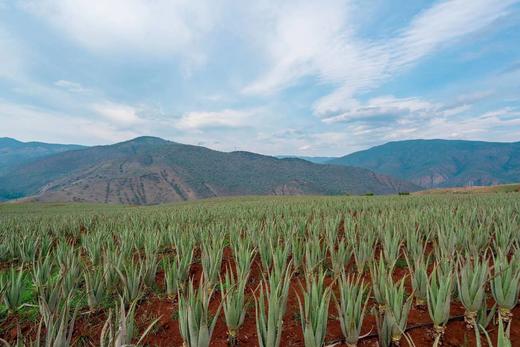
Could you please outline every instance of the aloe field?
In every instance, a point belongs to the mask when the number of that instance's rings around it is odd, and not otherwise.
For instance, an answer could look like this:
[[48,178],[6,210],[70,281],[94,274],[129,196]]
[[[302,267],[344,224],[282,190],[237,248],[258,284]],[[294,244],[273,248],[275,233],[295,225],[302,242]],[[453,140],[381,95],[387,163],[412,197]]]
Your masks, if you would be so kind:
[[0,346],[179,346],[194,347],[219,346],[424,346],[520,346],[520,197],[517,192],[473,195],[422,195],[347,197],[244,197],[145,207],[75,204],[0,204]]

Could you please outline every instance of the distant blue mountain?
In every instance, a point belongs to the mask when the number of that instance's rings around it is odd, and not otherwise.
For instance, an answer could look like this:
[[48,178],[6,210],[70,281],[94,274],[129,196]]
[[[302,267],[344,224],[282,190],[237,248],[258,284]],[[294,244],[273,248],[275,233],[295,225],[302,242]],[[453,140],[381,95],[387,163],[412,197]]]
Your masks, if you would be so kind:
[[328,161],[329,164],[355,166],[369,169],[375,172],[388,175],[410,181],[425,188],[465,186],[480,186],[520,182],[520,142],[508,143],[454,140],[408,140],[388,143]]
[[9,170],[18,165],[24,164],[29,161],[49,155],[66,151],[80,149],[86,147],[78,145],[73,145],[53,144],[38,142],[23,142],[7,137],[0,137],[0,174]]

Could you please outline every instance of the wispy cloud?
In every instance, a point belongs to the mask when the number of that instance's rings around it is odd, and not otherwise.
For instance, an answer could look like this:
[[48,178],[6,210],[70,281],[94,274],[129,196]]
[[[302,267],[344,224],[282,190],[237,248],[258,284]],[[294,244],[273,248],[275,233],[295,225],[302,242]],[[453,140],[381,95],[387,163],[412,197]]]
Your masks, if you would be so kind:
[[187,50],[191,50],[200,38],[212,28],[219,6],[214,6],[212,1],[158,0],[154,1],[140,0],[120,0],[98,1],[94,3],[90,0],[25,0],[22,5],[26,10],[40,17],[76,42],[90,50],[102,54],[117,52],[151,55],[180,54]]
[[98,114],[107,120],[113,123],[124,126],[135,125],[144,121],[138,116],[138,110],[132,106],[110,102],[105,102],[103,103],[93,104],[92,109]]
[[255,109],[249,110],[243,110],[226,109],[219,111],[212,111],[190,112],[183,115],[175,124],[178,129],[185,130],[199,130],[211,128],[238,128],[248,126],[255,122],[254,117],[257,116],[259,110]]
[[71,81],[65,80],[59,80],[54,82],[54,85],[58,87],[62,88],[70,92],[77,93],[82,93],[89,92],[90,90],[84,87],[79,83]]
[[2,133],[23,140],[38,140],[50,142],[55,142],[58,138],[60,142],[67,143],[96,144],[111,143],[126,140],[142,134],[138,131],[119,128],[110,122],[77,115],[64,114],[59,112],[54,112],[28,105],[8,103],[0,101],[0,122],[2,125]]
[[358,37],[350,22],[355,15],[349,2],[331,0],[319,3],[291,3],[291,6],[277,8],[270,23],[274,22],[274,30],[266,31],[270,38],[267,48],[271,66],[267,72],[246,87],[243,92],[265,94],[273,93],[294,83],[303,76],[316,76],[321,83],[329,84],[335,87],[333,92],[316,101],[314,111],[317,115],[330,118],[331,114],[341,113],[357,102],[353,99],[359,94],[373,89],[421,59],[435,52],[487,27],[509,13],[510,6],[518,0],[506,0],[498,2],[491,0],[454,0],[442,1],[419,13],[407,26],[395,34],[393,38],[380,41]]

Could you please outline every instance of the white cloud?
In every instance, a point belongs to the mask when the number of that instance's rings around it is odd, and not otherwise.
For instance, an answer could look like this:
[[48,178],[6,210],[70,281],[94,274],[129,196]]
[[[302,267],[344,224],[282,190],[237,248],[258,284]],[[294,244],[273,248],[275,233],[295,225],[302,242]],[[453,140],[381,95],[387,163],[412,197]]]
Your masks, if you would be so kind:
[[137,136],[141,134],[140,132],[131,130],[121,129],[109,122],[96,120],[88,117],[65,115],[58,112],[52,112],[31,106],[16,104],[0,101],[0,113],[1,135],[8,136],[23,140],[32,141],[36,140],[50,142],[89,144],[103,144],[126,140]]
[[418,118],[436,113],[441,106],[418,98],[396,98],[393,96],[383,96],[368,100],[366,103],[360,103],[354,100],[344,112],[324,119],[326,123],[344,122],[367,119],[375,117],[381,117],[388,118],[388,121],[392,121],[392,118],[400,118],[412,115]]
[[92,109],[98,114],[107,120],[113,123],[124,126],[135,125],[143,121],[138,115],[138,110],[134,107],[128,105],[109,102],[103,102],[103,103],[92,104]]
[[160,54],[182,53],[187,49],[192,47],[200,38],[212,28],[214,18],[218,10],[218,6],[213,6],[211,1],[170,0],[96,0],[26,0],[22,5],[30,12],[41,17],[73,40],[93,51],[103,53],[119,51],[153,55]]
[[66,80],[59,80],[54,82],[54,85],[58,87],[62,88],[70,92],[77,93],[82,93],[90,91],[88,89],[83,87],[80,83],[75,82]]
[[244,110],[224,109],[226,110],[211,112],[190,112],[185,114],[177,121],[176,126],[178,129],[185,130],[197,130],[209,128],[236,128],[248,126],[253,122],[258,110]]
[[260,41],[265,43],[270,66],[266,73],[244,88],[244,93],[270,94],[291,85],[304,76],[316,76],[321,83],[329,84],[335,88],[331,93],[317,100],[314,106],[314,112],[321,117],[330,118],[332,114],[342,113],[352,105],[359,94],[375,88],[407,67],[416,63],[422,58],[435,52],[489,26],[509,13],[510,7],[519,0],[496,1],[492,0],[447,0],[438,2],[413,18],[409,25],[389,39],[382,41],[361,38],[354,32],[355,8],[347,1],[326,0],[319,3],[294,1],[284,6],[275,7],[270,13],[271,17],[264,22],[273,29],[259,30],[259,35],[268,36]]

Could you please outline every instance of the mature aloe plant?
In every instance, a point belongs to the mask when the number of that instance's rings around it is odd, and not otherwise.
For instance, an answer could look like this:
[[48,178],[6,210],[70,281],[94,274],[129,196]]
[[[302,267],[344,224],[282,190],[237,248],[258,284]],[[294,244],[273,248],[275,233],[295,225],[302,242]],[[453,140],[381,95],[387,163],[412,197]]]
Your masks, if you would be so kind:
[[335,243],[328,242],[328,249],[330,257],[333,272],[336,277],[340,276],[344,271],[347,264],[351,256],[351,251],[350,247],[343,238],[339,242]]
[[388,266],[393,266],[396,262],[400,255],[400,251],[402,240],[401,233],[396,229],[390,231],[387,230],[383,231],[382,244],[382,250],[383,250],[382,254]]
[[0,276],[0,288],[3,287],[4,294],[3,297],[4,303],[9,313],[12,314],[16,313],[19,310],[23,303],[22,299],[22,295],[25,289],[24,281],[24,277],[23,266],[17,271],[14,267],[10,269],[9,273],[5,276]]
[[[282,278],[287,270],[289,258],[290,251],[290,247],[285,244],[278,244],[277,246],[273,247],[272,252],[272,267],[270,273],[270,277],[275,279]],[[291,264],[292,267],[292,261]]]
[[465,321],[468,327],[472,329],[475,327],[478,312],[485,306],[486,292],[486,286],[488,279],[489,268],[486,260],[479,260],[477,257],[473,262],[468,256],[463,265],[460,264],[457,279],[459,298],[465,309]]
[[360,336],[363,322],[369,298],[369,289],[360,276],[354,277],[347,276],[344,271],[339,279],[339,296],[334,295],[333,297],[335,302],[341,330],[348,347],[356,347]]
[[424,236],[419,233],[415,228],[411,228],[406,230],[405,237],[405,247],[406,251],[405,254],[407,258],[409,264],[414,263],[421,259],[423,259],[426,252],[426,243],[424,240]]
[[326,253],[326,248],[322,247],[321,240],[317,237],[311,238],[313,239],[308,239],[305,245],[305,274],[319,273],[323,267],[325,259]]
[[407,298],[404,285],[404,278],[394,284],[393,283],[384,288],[385,302],[385,316],[388,320],[389,327],[391,331],[392,344],[398,345],[406,329],[407,322],[413,299],[412,295]]
[[142,263],[138,265],[132,262],[133,261],[129,261],[122,264],[121,267],[116,269],[116,270],[120,277],[120,294],[123,298],[126,304],[128,304],[137,300],[141,297],[143,293],[144,275],[144,269]]
[[19,257],[22,262],[27,262],[29,263],[35,261],[38,249],[38,244],[36,239],[36,243],[32,237],[26,235],[17,241],[18,253]]
[[183,295],[179,292],[178,301],[178,315],[179,327],[181,335],[184,341],[185,346],[190,347],[208,347],[210,344],[211,337],[221,309],[222,303],[219,306],[215,315],[210,319],[209,303],[213,292],[213,285],[204,282],[196,289],[194,288],[193,281],[189,281],[187,292]]
[[202,242],[202,247],[201,262],[204,276],[204,280],[209,287],[212,287],[218,283],[219,276],[221,268],[223,253],[223,245],[224,239],[213,238]]
[[[76,308],[72,311],[70,295],[61,306],[59,312],[52,312],[46,304],[46,303],[40,301],[39,306],[42,313],[42,319],[45,324],[45,334],[44,339],[46,347],[64,347],[73,346],[72,340],[75,322],[78,312],[78,308]],[[37,336],[37,341],[41,341],[41,329],[39,329]]]
[[[135,319],[136,301],[131,303],[127,311],[122,297],[121,296],[119,302],[114,311],[110,309],[106,320],[101,330],[99,346],[102,347],[123,347],[134,346],[132,340],[136,332],[135,329]],[[153,327],[160,319],[160,317],[150,323],[138,340],[135,346],[140,346],[143,340],[148,334]]]
[[294,267],[294,271],[298,273],[303,270],[304,259],[305,251],[305,239],[301,235],[295,234],[291,236],[290,240],[291,250],[292,262]]
[[305,288],[301,288],[303,293],[303,298],[298,297],[300,312],[300,316],[304,339],[305,347],[321,347],[324,343],[327,330],[328,312],[331,295],[331,291],[330,287],[326,287],[324,282],[326,273],[322,272],[321,274],[315,275],[307,275]]
[[378,346],[383,347],[388,347],[392,345],[392,331],[390,322],[389,315],[388,315],[372,307],[372,313],[375,317],[376,321],[376,325],[378,337]]
[[384,260],[382,256],[380,256],[378,261],[372,262],[370,269],[371,280],[372,286],[372,291],[379,310],[382,314],[385,311],[387,302],[386,293],[386,288],[394,284],[391,276],[393,268],[388,266]]
[[49,254],[42,258],[34,261],[32,271],[33,282],[37,287],[45,285],[51,278],[53,274],[54,270],[54,264],[50,254]]
[[451,291],[453,283],[453,276],[440,271],[435,267],[430,277],[427,294],[429,315],[433,322],[433,327],[435,335],[435,340],[434,345],[438,346],[444,334],[446,325],[450,317]]
[[517,304],[520,291],[520,265],[515,257],[508,261],[507,256],[500,252],[494,257],[494,273],[491,282],[491,288],[492,294],[498,306],[498,310],[500,319],[507,323],[512,319],[512,310]]
[[423,255],[416,255],[414,260],[410,260],[406,255],[406,260],[410,271],[412,288],[413,288],[413,294],[415,298],[415,305],[418,307],[422,307],[426,305],[427,297],[428,283],[429,281],[427,271],[429,257],[427,258]]
[[162,266],[164,273],[164,277],[166,288],[166,292],[169,297],[174,297],[180,289],[182,291],[188,279],[190,266],[193,259],[193,249],[187,249],[181,246],[176,247],[177,252],[173,258],[164,258],[162,262]]
[[91,270],[85,269],[83,273],[84,278],[85,282],[85,287],[88,305],[90,310],[93,312],[97,311],[100,307],[103,300],[107,294],[106,285],[104,277],[103,270],[99,268],[96,268]]
[[256,318],[256,324],[259,347],[280,347],[283,319],[286,309],[289,288],[292,272],[289,270],[290,266],[286,266],[283,273],[272,273],[261,283],[260,292],[258,299],[255,298]]
[[240,279],[248,278],[252,262],[256,251],[250,239],[245,237],[243,238],[239,238],[236,243],[232,245],[237,274]]
[[46,284],[42,285],[36,287],[38,295],[38,304],[41,316],[47,325],[48,321],[53,316],[58,315],[62,308],[65,299],[72,297],[72,292],[65,292],[62,284],[63,278],[59,277],[55,277],[50,279]]
[[148,246],[148,248],[145,248],[145,256],[144,260],[140,258],[140,261],[143,265],[143,281],[145,285],[149,288],[155,287],[155,280],[157,273],[159,265],[158,250],[154,247]]
[[246,306],[245,289],[248,278],[248,274],[244,274],[235,276],[229,267],[223,279],[220,282],[221,296],[226,324],[228,329],[229,343],[232,346],[236,345],[238,332],[244,321],[246,312]]
[[272,253],[273,247],[273,243],[275,242],[264,233],[258,234],[257,246],[262,266],[264,271],[269,271],[272,265],[273,257],[272,259],[273,251]]
[[375,234],[370,232],[359,235],[357,238],[354,233],[348,234],[350,235],[349,242],[356,245],[353,249],[354,257],[356,265],[357,273],[362,274],[365,270],[366,266],[370,259],[372,259],[374,255],[375,239]]

